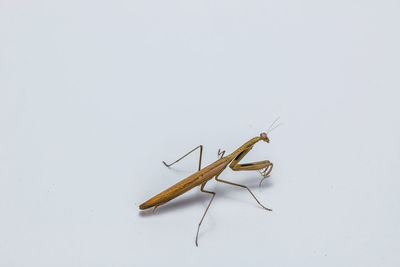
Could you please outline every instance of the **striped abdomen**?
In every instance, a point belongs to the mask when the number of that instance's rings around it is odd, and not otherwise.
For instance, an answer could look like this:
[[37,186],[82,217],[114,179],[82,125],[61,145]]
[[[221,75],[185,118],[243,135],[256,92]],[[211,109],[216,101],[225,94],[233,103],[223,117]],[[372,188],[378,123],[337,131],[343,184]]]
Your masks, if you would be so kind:
[[140,209],[147,209],[152,207],[161,205],[192,189],[193,188],[211,179],[225,169],[228,164],[230,160],[226,158],[222,158],[199,171],[182,180],[174,185],[155,196],[150,199],[139,206]]

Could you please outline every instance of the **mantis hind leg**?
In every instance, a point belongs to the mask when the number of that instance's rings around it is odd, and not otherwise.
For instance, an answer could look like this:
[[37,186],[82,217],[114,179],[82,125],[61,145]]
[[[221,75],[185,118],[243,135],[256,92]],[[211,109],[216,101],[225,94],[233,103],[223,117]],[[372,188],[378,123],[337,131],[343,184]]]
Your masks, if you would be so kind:
[[267,208],[263,205],[261,203],[255,196],[252,192],[248,187],[244,185],[238,184],[223,180],[219,179],[217,178],[219,177],[215,177],[216,181],[232,185],[241,187],[247,189],[249,192],[260,206],[266,210],[271,211],[273,210],[268,208]]
[[200,145],[196,147],[187,153],[177,160],[170,164],[167,164],[164,160],[163,162],[166,167],[169,167],[183,159],[183,158],[187,156],[191,153],[195,151],[195,150],[200,148],[200,153],[198,169],[200,172],[201,168],[202,154],[203,149],[203,145]]
[[212,202],[214,198],[216,193],[210,191],[204,190],[204,186],[206,185],[206,182],[202,184],[200,190],[205,193],[212,194],[212,196],[206,209],[198,225],[196,236],[195,242],[196,246],[198,246],[198,242],[199,230],[203,220]]

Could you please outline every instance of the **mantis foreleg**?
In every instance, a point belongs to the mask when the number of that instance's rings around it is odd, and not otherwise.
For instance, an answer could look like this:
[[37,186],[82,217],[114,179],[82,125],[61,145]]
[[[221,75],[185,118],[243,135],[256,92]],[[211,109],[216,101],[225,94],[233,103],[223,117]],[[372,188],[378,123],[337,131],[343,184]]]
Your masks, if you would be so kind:
[[233,160],[229,166],[232,170],[236,171],[249,170],[257,170],[266,169],[271,166],[271,169],[269,170],[267,176],[272,169],[273,164],[269,161],[268,160],[255,162],[250,163],[240,164],[239,163],[242,159],[252,148],[251,146],[250,148],[245,150],[241,153]]

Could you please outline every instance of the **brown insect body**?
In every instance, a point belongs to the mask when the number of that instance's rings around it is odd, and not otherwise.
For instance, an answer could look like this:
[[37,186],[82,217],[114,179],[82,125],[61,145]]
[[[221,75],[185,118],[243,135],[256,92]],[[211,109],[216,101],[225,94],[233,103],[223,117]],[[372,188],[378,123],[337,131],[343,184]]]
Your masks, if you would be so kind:
[[222,158],[199,171],[182,180],[174,185],[163,191],[150,199],[139,206],[140,209],[147,209],[152,207],[161,205],[169,201],[198,186],[211,179],[219,173],[223,171],[229,163],[226,158]]
[[[267,137],[267,133],[261,133],[260,136],[253,138],[241,146],[232,153],[224,157],[225,150],[221,154],[219,150],[217,155],[221,158],[202,169],[201,168],[202,150],[204,146],[201,145],[193,149],[171,164],[162,163],[169,167],[182,159],[200,147],[200,155],[198,171],[146,201],[139,206],[140,209],[156,208],[200,185],[200,191],[212,195],[209,203],[202,217],[198,226],[195,242],[196,246],[198,245],[198,239],[200,226],[214,198],[216,193],[204,189],[207,182],[213,178],[218,182],[240,187],[247,189],[260,206],[266,210],[272,211],[271,210],[262,205],[248,187],[244,185],[234,183],[220,179],[218,177],[230,163],[229,167],[235,171],[247,171],[256,170],[260,172],[263,177],[260,183],[260,187],[263,180],[268,177],[274,164],[267,160],[243,164],[238,164],[242,159],[253,147],[258,141],[264,141],[269,143],[269,138]],[[276,121],[276,119],[267,132],[272,131],[276,126],[273,129],[272,127]]]
[[146,209],[161,205],[181,195],[197,186],[201,185],[219,174],[226,168],[229,163],[233,160],[233,161],[230,167],[233,169],[235,168],[237,164],[234,164],[237,162],[253,147],[255,143],[261,140],[261,137],[255,137],[247,142],[232,153],[218,160],[197,172],[184,179],[172,186],[153,197],[139,206],[140,209]]

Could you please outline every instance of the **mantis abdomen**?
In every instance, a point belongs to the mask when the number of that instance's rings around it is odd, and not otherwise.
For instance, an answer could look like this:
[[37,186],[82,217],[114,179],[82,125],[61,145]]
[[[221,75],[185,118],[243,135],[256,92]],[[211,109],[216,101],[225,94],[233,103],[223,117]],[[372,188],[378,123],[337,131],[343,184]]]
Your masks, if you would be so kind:
[[222,158],[199,171],[182,180],[174,185],[163,191],[142,204],[138,207],[142,210],[161,205],[198,186],[211,179],[215,176],[223,171],[226,167],[229,164],[230,160],[226,158]]

